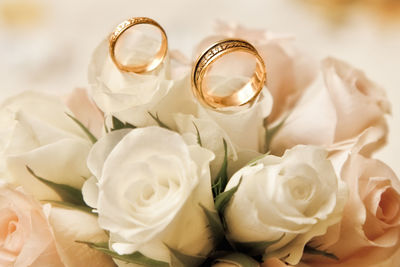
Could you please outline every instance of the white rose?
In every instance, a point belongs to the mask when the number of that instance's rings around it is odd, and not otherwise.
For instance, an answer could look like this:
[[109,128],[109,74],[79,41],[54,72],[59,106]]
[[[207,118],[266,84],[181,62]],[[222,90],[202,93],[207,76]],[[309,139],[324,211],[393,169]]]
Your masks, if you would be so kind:
[[346,199],[347,191],[345,185],[337,177],[331,163],[327,158],[327,152],[320,148],[309,146],[298,146],[288,151],[281,157],[268,155],[251,165],[245,167],[237,172],[228,183],[226,190],[233,188],[242,179],[241,183],[226,209],[224,214],[228,229],[229,239],[239,242],[273,241],[283,237],[279,242],[267,248],[266,252],[269,257],[286,257],[285,261],[291,264],[297,264],[301,259],[304,247],[311,238],[324,234],[328,227],[340,221],[343,208]]
[[59,200],[59,196],[54,191],[32,176],[27,170],[26,166],[30,167],[37,175],[57,183],[66,184],[80,189],[86,177],[92,176],[86,165],[86,159],[92,144],[81,128],[70,118],[65,113],[71,113],[58,97],[39,92],[27,91],[4,101],[0,107],[1,138],[0,147],[0,172],[11,184],[23,186],[24,190],[39,199]]
[[212,248],[212,241],[207,222],[202,206],[210,210],[214,210],[209,169],[209,163],[214,157],[211,152],[197,145],[187,145],[181,136],[174,132],[158,127],[153,127],[114,131],[106,135],[94,145],[88,159],[88,165],[95,176],[86,182],[83,188],[84,199],[91,206],[97,209],[100,226],[110,232],[110,247],[120,254],[128,254],[138,251],[150,258],[163,261],[170,262],[168,246],[188,255],[206,255]]
[[[263,87],[259,97],[251,105],[229,107],[213,109],[199,104],[196,116],[200,118],[210,119],[214,121],[225,131],[240,150],[246,150],[263,151],[265,138],[264,119],[270,115],[273,105],[273,100],[267,84]],[[255,66],[255,60],[252,55],[245,53],[232,53],[222,58],[214,63],[207,76],[207,82],[208,90],[217,95],[230,95],[235,92],[247,83],[254,74]],[[199,45],[195,54],[199,54],[206,47],[221,39],[218,37],[209,37],[202,41]]]
[[[89,67],[88,77],[90,86],[90,93],[95,102],[106,115],[113,115],[117,117],[121,120],[137,126],[147,126],[155,123],[148,113],[167,95],[173,84],[169,74],[170,70],[168,55],[161,65],[155,71],[144,74],[138,74],[131,72],[125,72],[118,69],[109,56],[108,44],[108,40],[104,40],[96,49],[93,54]],[[158,44],[156,40],[139,32],[135,32],[136,37],[136,41],[132,46],[133,48],[130,54],[122,53],[121,56],[124,64],[128,64],[139,58],[148,59],[152,54]]]

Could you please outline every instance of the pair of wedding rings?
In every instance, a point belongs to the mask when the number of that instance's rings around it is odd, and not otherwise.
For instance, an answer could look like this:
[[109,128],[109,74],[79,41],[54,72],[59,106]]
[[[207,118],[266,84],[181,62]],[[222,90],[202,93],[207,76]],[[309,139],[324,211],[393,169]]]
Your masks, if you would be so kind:
[[[240,39],[224,39],[212,45],[202,53],[193,66],[192,75],[192,86],[195,96],[204,104],[212,108],[220,108],[236,106],[242,106],[253,102],[260,93],[264,85],[266,78],[266,70],[264,61],[252,44]],[[141,73],[149,72],[155,70],[163,61],[167,55],[168,47],[167,35],[162,27],[155,21],[149,18],[143,17],[136,17],[125,21],[118,25],[115,30],[111,35],[109,41],[109,51],[111,59],[120,70],[128,72]],[[237,51],[245,52],[255,57],[256,63],[255,71],[249,81],[242,87],[231,94],[226,96],[219,96],[211,93],[207,86],[205,79],[212,64],[225,55]],[[154,26],[160,30],[162,38],[161,45],[159,49],[151,60],[145,64],[141,65],[125,65],[120,63],[117,59],[115,53],[115,48],[119,38],[125,31],[134,26],[140,24],[146,24]]]

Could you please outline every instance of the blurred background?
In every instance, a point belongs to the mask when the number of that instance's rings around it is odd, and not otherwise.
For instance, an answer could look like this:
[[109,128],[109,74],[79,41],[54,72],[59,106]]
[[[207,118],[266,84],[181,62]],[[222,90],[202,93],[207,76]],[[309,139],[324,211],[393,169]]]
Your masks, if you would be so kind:
[[83,87],[87,85],[86,73],[91,54],[95,47],[124,19],[136,16],[147,16],[155,19],[162,25],[168,34],[170,49],[179,49],[190,58],[192,54],[192,48],[196,46],[200,40],[212,32],[216,20],[236,22],[248,27],[268,29],[275,32],[294,34],[299,46],[310,51],[319,58],[330,56],[340,58],[365,71],[368,77],[385,88],[392,103],[393,115],[388,118],[390,127],[389,144],[376,155],[391,166],[400,176],[400,0],[249,0],[245,1],[231,0],[208,0],[196,1],[168,0],[170,1],[154,0],[139,1],[131,0],[75,0],[61,1],[47,0],[0,0],[0,100],[7,96],[24,90],[35,89],[64,92],[76,87]]

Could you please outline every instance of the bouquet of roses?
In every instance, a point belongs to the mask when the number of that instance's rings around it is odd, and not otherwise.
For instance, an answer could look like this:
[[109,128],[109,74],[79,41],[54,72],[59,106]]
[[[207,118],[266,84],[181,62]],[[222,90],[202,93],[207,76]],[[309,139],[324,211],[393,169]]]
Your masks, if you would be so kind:
[[[89,88],[75,90],[66,97],[39,92],[27,91],[4,101],[0,107],[0,266],[28,266],[232,266],[246,267],[261,266],[396,266],[400,260],[400,182],[392,170],[382,162],[372,157],[374,151],[385,144],[388,130],[385,115],[390,113],[390,105],[383,90],[371,81],[360,71],[337,59],[327,58],[319,62],[294,46],[292,37],[259,30],[252,30],[219,22],[215,35],[205,39],[195,50],[195,55],[213,40],[246,40],[246,49],[255,49],[266,67],[266,80],[255,94],[244,104],[222,106],[225,102],[204,92],[194,93],[192,62],[177,51],[169,51],[154,70],[137,72],[123,70],[110,55],[109,40],[103,41],[94,52],[89,68]],[[232,53],[219,66],[220,72],[209,77],[211,91],[229,92],[246,82],[248,76],[220,74],[253,70],[240,53]],[[129,54],[123,54],[119,60],[125,64],[150,55],[159,42],[138,31],[140,41]],[[215,100],[215,106],[206,105],[209,99]],[[222,45],[216,52],[233,47]],[[210,58],[206,52],[200,58]]]

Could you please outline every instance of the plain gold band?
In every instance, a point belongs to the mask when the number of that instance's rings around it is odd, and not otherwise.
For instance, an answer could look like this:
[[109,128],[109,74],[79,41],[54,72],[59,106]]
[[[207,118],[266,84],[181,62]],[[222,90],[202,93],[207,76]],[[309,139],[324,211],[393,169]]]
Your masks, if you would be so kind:
[[[109,51],[111,59],[118,68],[123,71],[138,73],[142,73],[151,71],[157,68],[161,64],[165,57],[167,53],[168,47],[168,43],[166,34],[163,28],[155,21],[149,18],[145,17],[136,17],[124,21],[117,26],[115,30],[111,35],[109,41]],[[119,38],[125,31],[134,26],[140,24],[148,24],[152,25],[156,27],[161,31],[162,39],[161,46],[159,50],[154,57],[153,60],[146,64],[142,65],[132,66],[134,65],[124,65],[119,62],[116,58],[115,53],[115,47],[117,42]]]
[[[195,95],[202,103],[214,108],[218,108],[234,106],[240,106],[245,105],[254,101],[261,91],[264,86],[266,78],[266,71],[265,64],[262,58],[254,47],[254,46],[244,40],[236,39],[225,39],[209,47],[197,60],[192,72],[192,87]],[[256,67],[254,75],[250,79],[242,88],[231,95],[222,97],[213,95],[209,93],[205,84],[204,79],[210,67],[216,60],[225,55],[236,51],[240,51],[248,53],[254,56],[256,60]]]

